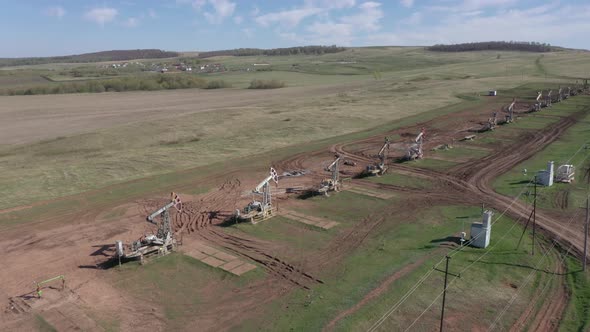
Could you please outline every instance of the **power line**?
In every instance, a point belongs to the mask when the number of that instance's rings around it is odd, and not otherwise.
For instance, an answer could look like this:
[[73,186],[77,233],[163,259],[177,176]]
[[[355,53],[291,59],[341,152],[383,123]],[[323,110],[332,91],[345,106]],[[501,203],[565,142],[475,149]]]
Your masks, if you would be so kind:
[[[522,289],[527,285],[531,278],[534,272],[538,270],[538,267],[543,259],[545,259],[548,254],[555,246],[557,242],[553,241],[552,245],[539,260],[539,261],[533,270],[529,274],[525,280],[524,284],[519,287],[519,290],[515,293],[511,299],[501,312],[496,318],[490,326],[488,331],[494,330],[495,326],[500,319],[514,302],[517,297]],[[568,227],[575,218],[577,218],[581,211],[579,211],[573,216],[572,216],[568,222]],[[573,243],[571,243],[567,251],[568,254],[573,246]]]
[[[388,310],[386,311],[384,315],[377,320],[367,331],[372,332],[376,330],[385,320],[407,300],[411,295],[434,271],[445,259],[447,255],[451,257],[465,248],[467,246],[463,246],[454,249],[434,265],[433,269],[430,270],[423,275],[408,291],[402,298]],[[500,220],[509,208],[513,205],[515,201],[519,199],[525,191],[530,183],[532,183],[533,179],[533,177],[527,184],[505,209],[492,223],[490,227]],[[480,233],[475,237],[472,240],[484,235],[484,233]],[[513,226],[509,231],[517,224],[515,222]],[[520,220],[520,216],[518,220],[516,221]],[[506,233],[503,237],[507,235]]]
[[[437,296],[423,312],[413,321],[411,325],[406,328],[405,331],[409,331],[411,327],[413,327],[418,320],[434,305],[440,296],[442,296],[444,291],[440,292]],[[491,248],[498,244],[501,240],[497,242],[496,243],[496,244],[490,248],[490,250],[481,255],[478,259],[474,261],[462,270],[459,274],[464,274],[472,265],[476,263],[482,258],[490,252],[491,252]],[[447,289],[456,281],[457,277],[455,277],[450,281],[448,287],[445,289]],[[544,257],[550,250],[548,250],[545,254],[545,255],[541,257],[542,260]],[[575,217],[577,216],[573,216],[570,220],[570,223]],[[554,242],[553,245],[554,247],[556,242]],[[513,226],[517,224],[515,222]],[[535,271],[534,269],[531,273]]]
[[[476,263],[492,251],[492,249],[500,243],[512,230],[518,223],[521,218],[520,216],[513,224],[507,232],[493,245],[485,252],[481,255],[474,261],[458,273],[460,275],[464,273]],[[431,303],[412,323],[405,331],[408,331],[432,306],[444,292],[444,289],[442,293],[441,291],[438,295]],[[449,284],[445,289],[445,290],[449,288],[454,282],[454,281],[459,278],[455,277]]]
[[[464,249],[467,246],[463,246],[454,249],[434,265],[433,269],[432,269],[427,272],[402,296],[398,302],[388,309],[366,332],[373,332],[377,330],[407,299],[425,282],[439,265],[444,261],[446,256],[453,256]],[[496,219],[491,223],[490,227],[497,223],[523,194],[530,184],[534,181],[535,177],[532,177],[519,193],[518,195],[514,197],[510,203]],[[578,149],[566,162],[567,163],[577,155],[586,145],[584,142]],[[512,230],[521,218],[521,216],[514,222],[512,226],[502,237],[499,242]],[[467,267],[470,267],[490,252],[494,245],[474,262]],[[435,299],[427,309],[428,310],[432,305],[442,294],[442,291]],[[449,283],[449,287],[457,279],[456,277]],[[481,233],[472,239],[476,239],[485,233]],[[426,312],[424,311],[410,327]],[[580,163],[583,163],[588,157],[587,155]]]
[[[408,331],[432,306],[444,292],[449,287],[453,284],[457,277],[456,277],[449,282],[449,286],[444,289],[443,292],[439,293],[432,303],[421,313],[405,331]],[[475,263],[478,261],[490,252],[491,252],[491,249],[501,242],[508,233],[507,231],[504,235],[494,246],[490,247],[490,249],[469,265],[463,270],[458,274],[460,275],[462,274]],[[580,212],[579,210],[575,215],[571,217],[566,226],[569,226],[571,223]],[[520,216],[513,224],[509,231],[509,233],[521,218]],[[574,244],[571,242],[568,252]],[[587,156],[579,163],[583,163],[582,162],[589,157]],[[554,241],[551,250],[555,246],[556,242]],[[546,255],[548,250],[542,258]],[[531,273],[535,271],[533,270]],[[535,199],[536,201],[536,196]]]

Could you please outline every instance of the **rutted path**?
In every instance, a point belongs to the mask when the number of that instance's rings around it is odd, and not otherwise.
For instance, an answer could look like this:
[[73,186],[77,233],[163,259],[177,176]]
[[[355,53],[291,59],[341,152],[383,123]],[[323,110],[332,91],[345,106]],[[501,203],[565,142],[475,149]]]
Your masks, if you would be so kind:
[[[409,174],[426,178],[442,187],[447,196],[458,203],[465,204],[471,202],[476,204],[483,202],[499,211],[504,211],[513,218],[526,220],[530,212],[530,207],[513,198],[497,193],[492,186],[492,181],[522,162],[530,158],[558,139],[561,135],[587,113],[586,109],[571,116],[562,118],[557,122],[541,130],[525,134],[524,138],[506,148],[499,149],[494,153],[483,158],[462,164],[446,172],[441,172],[413,167],[402,164],[392,164],[390,168]],[[569,245],[579,254],[583,246],[583,237],[581,233],[564,226],[565,220],[557,220],[546,215],[541,211],[537,211],[537,222],[540,227],[552,235],[554,239],[564,247]],[[546,331],[554,330],[557,326],[555,320],[560,318],[564,311],[568,296],[563,284],[563,276],[554,295],[555,301],[550,301],[555,305],[544,305],[541,309],[541,317],[536,317],[532,324],[539,330]],[[347,158],[363,163],[372,163],[374,159],[346,150],[352,143],[334,145],[331,150]],[[356,311],[372,298],[373,293],[385,285],[384,284],[370,293],[359,303],[336,316],[325,328],[332,329],[340,319]],[[564,266],[560,263],[557,268],[558,274],[564,271]]]

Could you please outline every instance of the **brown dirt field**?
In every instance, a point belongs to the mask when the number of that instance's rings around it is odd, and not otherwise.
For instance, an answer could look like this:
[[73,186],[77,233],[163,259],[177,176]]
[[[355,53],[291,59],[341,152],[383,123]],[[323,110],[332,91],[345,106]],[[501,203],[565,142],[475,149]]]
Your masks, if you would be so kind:
[[[245,319],[261,314],[265,305],[297,288],[308,289],[322,281],[318,276],[321,271],[337,268],[339,263],[379,229],[388,214],[403,220],[413,215],[412,206],[443,203],[487,205],[499,210],[507,209],[512,217],[528,216],[528,207],[493,191],[491,181],[555,140],[578,120],[577,116],[568,117],[534,133],[523,131],[524,144],[507,142],[499,143],[492,154],[480,159],[466,162],[445,172],[423,169],[403,164],[389,163],[392,170],[431,180],[434,184],[433,189],[421,190],[363,182],[363,186],[383,190],[404,190],[404,209],[391,206],[380,212],[369,215],[353,228],[338,233],[322,251],[303,259],[297,259],[278,250],[279,244],[244,235],[229,234],[220,227],[236,208],[245,205],[250,198],[248,192],[267,171],[246,172],[237,165],[228,165],[222,173],[210,176],[203,182],[217,188],[205,194],[186,197],[184,212],[173,214],[174,227],[184,243],[194,239],[206,242],[246,261],[254,262],[268,274],[261,280],[250,283],[246,288],[219,295],[214,286],[207,290],[207,307],[194,315],[194,322],[203,330],[225,330],[237,326]],[[0,250],[7,253],[4,266],[9,267],[0,270],[0,295],[17,296],[31,291],[31,282],[60,274],[68,275],[68,286],[75,294],[79,305],[91,303],[92,308],[103,315],[114,315],[120,319],[122,329],[163,330],[164,324],[162,309],[138,303],[129,295],[115,288],[106,281],[103,265],[113,254],[114,240],[133,241],[150,228],[144,221],[144,216],[166,200],[148,198],[118,206],[93,206],[91,201],[84,208],[5,230],[0,240]],[[355,142],[335,145],[328,150],[296,155],[273,165],[279,170],[307,169],[311,172],[308,176],[281,179],[276,190],[279,194],[289,187],[311,188],[327,175],[322,167],[337,153],[358,163],[356,167],[342,167],[343,174],[355,174],[374,161],[375,147],[383,143],[383,134]],[[426,159],[430,148],[462,138],[474,128],[473,123],[490,113],[481,107],[452,115],[460,119],[441,129],[433,127],[439,119],[392,131],[386,135],[411,133],[412,137],[423,127],[427,127]],[[582,238],[577,232],[562,229],[567,216],[557,217],[537,211],[538,225],[562,243],[570,241],[574,248],[580,249]],[[193,112],[186,109],[202,91],[178,91],[183,97],[175,107],[180,112]],[[348,312],[353,312],[385,290],[387,282],[369,294],[363,301],[334,318],[333,323]],[[280,212],[281,206],[291,210],[298,202],[283,192],[274,197]],[[72,122],[73,131],[76,121],[106,123],[127,121],[112,113],[101,120],[89,120],[82,116]],[[0,312],[0,328],[13,325],[24,316]],[[227,103],[256,103],[269,92],[263,90],[253,101],[236,96]],[[149,105],[139,94],[122,94],[116,98],[130,98],[129,103]],[[285,89],[283,98],[295,97],[305,90]],[[162,116],[150,107],[144,116]],[[400,150],[389,157],[393,162],[404,153]],[[542,316],[538,326],[552,326]],[[108,210],[123,212],[115,217],[109,217]],[[75,109],[62,104],[66,109],[61,118]],[[10,113],[0,108],[0,120]],[[75,95],[71,98],[93,98],[98,96]],[[28,114],[20,119],[21,123],[29,123]],[[409,138],[403,138],[396,143],[407,144]],[[50,130],[39,135],[58,135]],[[559,314],[558,309],[547,309],[553,314]],[[332,87],[319,93],[332,93]],[[21,136],[20,140],[39,139]],[[70,312],[63,304],[60,311]],[[215,104],[212,91],[210,103]],[[186,188],[197,185],[191,182]],[[157,97],[151,101],[157,105]],[[245,94],[252,92],[236,91]]]
[[195,89],[149,92],[101,93],[55,95],[15,96],[0,96],[0,143],[5,144],[21,144],[79,133],[88,132],[117,125],[169,118],[195,113],[273,103],[338,93],[347,86],[339,85],[316,87],[292,87],[270,90],[222,89],[218,91]]

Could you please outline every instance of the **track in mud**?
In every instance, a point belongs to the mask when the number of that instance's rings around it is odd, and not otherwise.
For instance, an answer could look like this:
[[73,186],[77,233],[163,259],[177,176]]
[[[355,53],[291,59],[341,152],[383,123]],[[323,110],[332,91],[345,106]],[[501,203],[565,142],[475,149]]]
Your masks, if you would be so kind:
[[[327,268],[333,267],[362,244],[385,220],[384,215],[377,213],[368,216],[353,228],[337,235],[323,251],[296,264],[276,256],[270,243],[252,237],[231,235],[216,226],[224,224],[233,213],[228,207],[236,206],[240,199],[242,184],[239,180],[230,179],[217,189],[203,196],[199,200],[185,203],[183,211],[174,215],[173,220],[176,232],[182,236],[195,236],[231,252],[256,262],[269,272],[267,280],[253,286],[248,301],[251,305],[248,309],[254,310],[264,303],[266,299],[275,297],[271,289],[287,292],[293,288],[309,289],[315,284],[323,282],[314,276]],[[401,220],[412,215],[411,206],[430,205],[445,203],[477,205],[483,202],[497,210],[506,210],[509,215],[516,218],[529,215],[529,207],[495,192],[490,184],[492,180],[535,154],[554,141],[578,120],[581,112],[570,117],[562,118],[557,122],[541,130],[524,133],[517,143],[500,146],[484,158],[463,163],[445,172],[418,168],[403,164],[391,164],[390,169],[406,174],[427,179],[434,183],[434,188],[418,189],[354,180],[366,187],[403,192],[408,195],[407,206],[402,210],[388,209],[387,214]],[[314,169],[309,177],[315,181],[323,177],[322,170],[318,165],[318,160],[329,158],[332,153],[357,162],[358,166],[345,168],[342,173],[355,174],[362,170],[362,166],[375,162],[373,147],[382,143],[382,135],[350,143],[332,145],[329,155],[324,151],[300,154],[279,162],[275,166],[281,169]],[[458,140],[473,130],[473,120],[466,119],[461,126],[454,126],[453,130],[431,129],[427,147]],[[554,235],[563,231],[560,222],[537,212],[538,224]],[[436,123],[437,119],[401,129],[386,134],[398,134],[403,138],[422,127],[428,127]],[[581,237],[575,237],[573,231],[567,231],[573,241],[572,245],[579,248]],[[231,305],[232,310],[244,308],[245,300],[237,300]],[[145,210],[152,210],[156,202],[148,202]],[[548,323],[541,320],[535,326],[541,326]],[[272,283],[278,283],[280,287],[268,287]]]

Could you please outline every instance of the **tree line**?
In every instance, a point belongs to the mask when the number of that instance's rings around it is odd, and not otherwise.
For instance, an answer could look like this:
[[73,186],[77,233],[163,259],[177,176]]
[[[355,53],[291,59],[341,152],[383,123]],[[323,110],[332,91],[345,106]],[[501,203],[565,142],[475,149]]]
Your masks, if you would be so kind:
[[243,48],[235,49],[204,52],[199,53],[199,58],[205,58],[217,56],[275,56],[296,55],[300,54],[311,55],[318,55],[330,53],[339,53],[347,49],[344,47],[339,47],[335,45],[329,46],[315,46],[306,46],[283,48],[266,49],[250,48]]
[[148,75],[140,77],[126,77],[110,79],[91,80],[78,82],[67,82],[56,84],[49,84],[26,88],[15,88],[0,90],[0,95],[27,95],[50,94],[83,93],[117,92],[132,91],[148,91],[172,89],[200,88],[205,89],[211,89],[232,87],[222,80],[208,81],[193,75],[173,74],[158,74],[156,75]]
[[127,61],[137,59],[144,59],[179,57],[180,54],[177,52],[165,51],[157,49],[137,49],[135,50],[115,50],[64,56],[46,57],[16,58],[0,58],[0,67],[9,66],[35,65],[39,64],[58,63],[85,63],[92,62],[115,61]]
[[478,42],[454,44],[439,44],[425,48],[430,51],[447,52],[485,51],[486,50],[509,51],[543,52],[549,52],[556,49],[547,43],[532,42],[512,41],[507,42],[505,41],[491,41],[487,42]]

